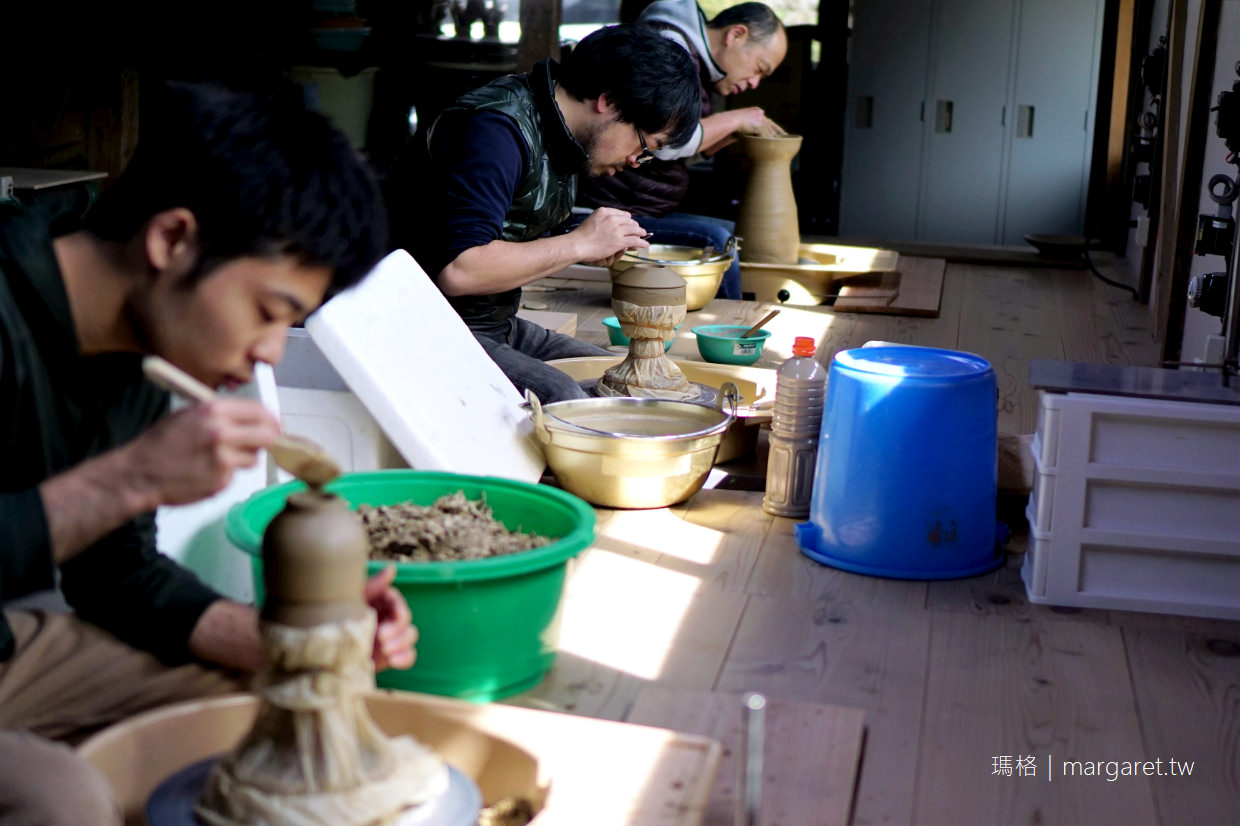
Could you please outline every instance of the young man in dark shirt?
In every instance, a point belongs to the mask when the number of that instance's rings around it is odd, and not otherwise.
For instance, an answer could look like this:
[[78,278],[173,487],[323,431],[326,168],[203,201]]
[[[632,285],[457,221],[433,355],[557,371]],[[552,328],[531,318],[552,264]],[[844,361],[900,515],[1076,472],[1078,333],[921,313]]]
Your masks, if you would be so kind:
[[583,39],[565,59],[562,67],[545,60],[527,74],[506,77],[465,95],[438,117],[425,141],[414,145],[411,166],[425,171],[425,184],[416,190],[421,203],[411,203],[408,175],[398,175],[390,196],[398,202],[393,232],[435,281],[491,357],[519,390],[531,389],[544,403],[586,396],[568,375],[542,362],[557,358],[604,354],[608,352],[516,317],[523,286],[581,261],[609,265],[627,249],[648,247],[643,229],[622,209],[599,209],[570,233],[554,233],[571,215],[579,175],[600,176],[643,162],[652,150],[687,139],[696,127],[700,108],[695,67],[685,51],[645,26],[615,26],[600,30]]
[[[255,363],[280,360],[287,330],[332,294],[359,281],[384,250],[386,221],[376,184],[362,161],[323,116],[308,110],[297,87],[246,95],[211,86],[179,85],[154,104],[134,160],[74,231],[54,238],[43,216],[9,207],[0,212],[0,492],[0,599],[6,601],[53,586],[55,571],[74,615],[6,609],[0,617],[0,823],[83,824],[120,823],[101,779],[55,739],[76,740],[101,726],[157,704],[242,687],[239,677],[262,666],[261,638],[254,608],[227,601],[155,550],[153,511],[159,506],[197,501],[218,491],[280,433],[279,423],[257,402],[227,398],[168,413],[168,395],[143,379],[142,356],[157,353],[213,387],[234,387],[250,381]],[[366,597],[381,617],[375,645],[376,667],[409,667],[415,633],[390,571],[371,580]]]

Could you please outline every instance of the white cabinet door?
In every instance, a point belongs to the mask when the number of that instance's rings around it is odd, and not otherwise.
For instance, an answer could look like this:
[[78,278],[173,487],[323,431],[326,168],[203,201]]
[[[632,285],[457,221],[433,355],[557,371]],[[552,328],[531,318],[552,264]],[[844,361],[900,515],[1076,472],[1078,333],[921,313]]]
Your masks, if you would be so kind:
[[1023,244],[1026,233],[1075,234],[1084,234],[1085,206],[1093,144],[1094,110],[1103,10],[1103,0],[1021,0],[1014,92],[1008,119],[1010,146],[1006,186],[1002,244]]
[[1007,98],[1015,0],[937,0],[931,26],[930,90],[926,100],[917,238],[927,241],[969,244],[995,244],[998,235],[1004,142],[1004,106]]
[[920,108],[924,99],[929,42],[930,0],[857,0],[850,49],[849,89],[844,127],[844,157],[841,186],[841,235],[893,239],[915,238],[921,150]]

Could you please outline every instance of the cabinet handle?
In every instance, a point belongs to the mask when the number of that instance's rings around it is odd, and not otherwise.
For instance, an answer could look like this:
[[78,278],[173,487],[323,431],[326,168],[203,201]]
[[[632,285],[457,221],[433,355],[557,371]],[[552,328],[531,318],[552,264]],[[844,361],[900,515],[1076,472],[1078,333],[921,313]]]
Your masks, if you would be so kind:
[[1016,131],[1016,137],[1021,138],[1033,138],[1034,122],[1035,107],[1026,105],[1018,105],[1018,117]]
[[873,104],[874,100],[873,96],[860,96],[857,100],[856,122],[855,125],[857,129],[870,129],[873,125]]
[[936,111],[935,132],[945,134],[951,132],[952,124],[953,101],[949,100],[938,100],[936,103]]

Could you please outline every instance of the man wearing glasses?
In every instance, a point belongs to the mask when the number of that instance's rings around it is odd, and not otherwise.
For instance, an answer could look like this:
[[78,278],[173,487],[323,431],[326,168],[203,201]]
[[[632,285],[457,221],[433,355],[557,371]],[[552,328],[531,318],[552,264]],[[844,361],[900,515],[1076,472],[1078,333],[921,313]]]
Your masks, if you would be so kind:
[[395,239],[424,267],[494,361],[521,392],[530,389],[545,403],[587,395],[570,376],[543,362],[559,358],[607,354],[602,348],[550,331],[517,316],[522,286],[580,262],[609,265],[629,248],[646,248],[645,232],[624,209],[600,208],[570,231],[554,234],[571,215],[579,175],[608,176],[653,157],[653,150],[687,140],[697,127],[700,109],[696,66],[684,50],[645,25],[607,27],[584,38],[559,66],[547,59],[526,74],[505,77],[463,96],[436,119],[423,141],[415,137],[410,165],[389,177],[388,191]]
[[[726,8],[708,22],[694,0],[658,0],[642,10],[639,20],[655,27],[690,52],[700,66],[701,122],[688,142],[656,152],[657,161],[636,170],[624,170],[615,176],[583,182],[578,198],[579,208],[622,207],[631,212],[646,231],[656,234],[660,243],[724,249],[735,228],[732,222],[716,218],[676,212],[690,184],[687,163],[700,155],[709,156],[734,140],[737,133],[771,135],[784,133],[758,106],[712,112],[711,91],[726,97],[755,88],[781,64],[789,47],[783,25],[771,9],[763,3],[749,2]],[[721,282],[720,297],[741,298],[739,264],[734,260]]]

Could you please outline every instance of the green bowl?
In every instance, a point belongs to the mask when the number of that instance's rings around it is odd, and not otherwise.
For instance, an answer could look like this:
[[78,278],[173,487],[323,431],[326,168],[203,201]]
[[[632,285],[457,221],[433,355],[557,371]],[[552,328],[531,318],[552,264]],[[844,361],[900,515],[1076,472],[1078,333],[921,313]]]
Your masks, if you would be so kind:
[[[506,479],[403,469],[345,474],[326,487],[355,509],[359,504],[382,505],[410,502],[424,506],[459,490],[472,500],[484,496],[495,517],[507,527],[555,538],[550,544],[520,553],[475,560],[414,563],[369,562],[371,575],[394,563],[397,569],[395,585],[409,603],[419,633],[415,666],[408,670],[388,670],[378,675],[379,686],[455,697],[480,702],[500,699],[536,686],[552,666],[558,646],[560,607],[568,560],[592,544],[596,531],[594,510],[580,498],[556,488]],[[284,505],[288,494],[305,488],[299,481],[266,488],[231,508],[226,519],[227,538],[251,557],[257,602],[263,601],[261,545],[263,531]]]
[[[630,344],[630,339],[623,333],[618,319],[614,316],[603,318],[603,324],[607,329],[609,340],[612,345],[627,346]],[[672,344],[671,339],[665,342],[665,352],[669,350]],[[677,324],[674,329],[678,331],[683,324]]]
[[760,330],[752,336],[742,338],[738,337],[749,328],[744,325],[704,325],[691,329],[696,336],[699,353],[706,362],[725,364],[748,365],[755,363],[761,356],[765,340],[772,334],[766,330]]

